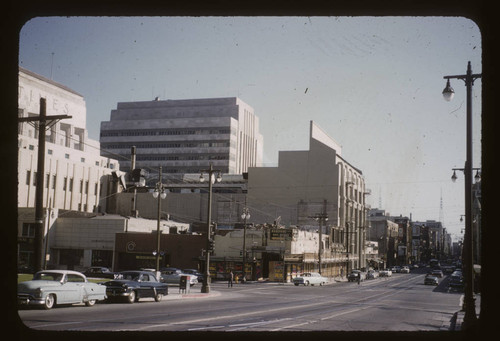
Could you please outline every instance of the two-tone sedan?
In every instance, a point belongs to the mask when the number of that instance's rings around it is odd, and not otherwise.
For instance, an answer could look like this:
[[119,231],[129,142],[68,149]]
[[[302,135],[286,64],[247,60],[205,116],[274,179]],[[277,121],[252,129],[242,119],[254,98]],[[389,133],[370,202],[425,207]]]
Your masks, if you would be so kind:
[[162,297],[168,294],[168,285],[160,282],[152,272],[144,271],[124,271],[120,273],[121,277],[118,279],[106,282],[101,284],[106,287],[106,294],[109,300],[116,298],[120,298],[124,299],[129,303],[137,302],[141,298],[153,298],[157,302],[161,301]]
[[185,276],[185,277],[189,278],[189,282],[191,287],[198,283],[198,277],[194,275],[187,273],[185,273],[179,269],[175,268],[166,268],[161,270],[160,281],[171,285],[179,285],[180,287],[181,279],[181,278]]
[[325,284],[328,283],[328,278],[324,277],[320,274],[315,272],[306,272],[308,273],[304,273],[300,276],[293,278],[293,282],[295,286],[301,285],[301,284],[305,286],[319,284],[320,286]]
[[103,300],[107,297],[105,287],[95,283],[88,282],[85,276],[79,272],[67,270],[44,270],[36,273],[32,280],[18,283],[18,302],[19,306],[28,305],[42,306],[46,309],[50,309],[57,304],[77,304],[84,303],[88,306],[92,306],[99,300]]

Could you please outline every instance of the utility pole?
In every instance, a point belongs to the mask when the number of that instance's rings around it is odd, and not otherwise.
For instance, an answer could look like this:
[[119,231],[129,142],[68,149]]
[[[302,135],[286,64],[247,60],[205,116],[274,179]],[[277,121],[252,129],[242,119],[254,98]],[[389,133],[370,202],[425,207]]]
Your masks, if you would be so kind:
[[[205,256],[205,273],[201,290],[202,293],[210,293],[210,284],[211,282],[209,265],[210,267],[210,254],[213,250],[214,243],[214,239],[212,239],[211,219],[212,203],[212,185],[216,182],[221,182],[222,178],[220,170],[214,169],[212,163],[210,163],[209,169],[203,170],[200,176],[200,182],[204,182],[203,172],[206,172],[208,175],[208,190],[207,231],[207,240]],[[218,173],[217,177],[213,177],[215,173]]]
[[22,117],[18,118],[18,122],[39,122],[39,128],[37,170],[35,201],[35,223],[34,258],[34,271],[36,272],[42,270],[43,264],[43,257],[44,217],[43,202],[44,180],[45,147],[46,131],[47,126],[49,125],[49,127],[58,120],[71,118],[73,116],[63,115],[46,116],[46,98],[40,98],[40,113],[38,117]]
[[319,222],[319,240],[318,253],[319,273],[322,274],[322,251],[323,253],[322,236],[323,222],[329,221],[328,220],[328,216],[326,213],[326,200],[324,200],[323,212],[309,217]]
[[[132,215],[136,218],[138,217],[137,206],[136,202],[137,200],[137,184],[135,184],[133,188],[133,194],[132,213],[131,211]],[[136,165],[136,146],[132,146],[131,149],[131,165],[130,172],[131,172],[135,169]]]

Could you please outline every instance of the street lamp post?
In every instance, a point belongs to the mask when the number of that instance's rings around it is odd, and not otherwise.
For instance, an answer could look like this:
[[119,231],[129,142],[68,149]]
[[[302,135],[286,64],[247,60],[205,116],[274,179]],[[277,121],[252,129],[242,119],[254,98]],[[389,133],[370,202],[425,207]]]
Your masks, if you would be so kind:
[[454,91],[450,85],[450,79],[460,79],[465,82],[466,90],[466,122],[467,126],[466,131],[466,158],[464,171],[465,181],[465,227],[464,246],[465,250],[464,254],[465,280],[465,297],[464,301],[465,309],[465,313],[463,325],[463,329],[473,329],[477,324],[477,319],[475,307],[475,301],[473,295],[473,255],[472,232],[472,160],[472,87],[475,79],[481,78],[481,74],[473,74],[469,60],[466,75],[445,76],[442,78],[447,79],[447,84],[445,88],[442,92],[445,100],[450,101],[454,95]]
[[242,252],[243,260],[243,264],[242,275],[243,273],[242,282],[245,283],[246,281],[246,253],[247,255],[246,248],[246,237],[247,221],[250,217],[250,215],[249,211],[247,207],[244,207],[243,212],[241,216],[244,221],[243,245]]
[[[212,185],[216,182],[220,182],[222,179],[220,170],[214,170],[211,162],[208,170],[202,170],[200,177],[200,182],[204,182],[204,177],[203,172],[208,173],[209,186],[208,191],[208,201],[207,224],[207,241],[205,255],[205,273],[201,290],[202,293],[210,293],[210,273],[209,268],[210,258],[210,254],[212,247],[212,235],[211,230],[212,192]],[[217,173],[217,178],[214,177],[214,173]]]
[[157,201],[157,244],[155,253],[156,261],[156,265],[155,267],[157,274],[159,270],[160,248],[160,244],[161,232],[160,228],[161,220],[161,199],[166,199],[166,193],[163,187],[162,180],[162,168],[160,165],[158,176],[158,181],[155,188],[153,192],[153,196]]

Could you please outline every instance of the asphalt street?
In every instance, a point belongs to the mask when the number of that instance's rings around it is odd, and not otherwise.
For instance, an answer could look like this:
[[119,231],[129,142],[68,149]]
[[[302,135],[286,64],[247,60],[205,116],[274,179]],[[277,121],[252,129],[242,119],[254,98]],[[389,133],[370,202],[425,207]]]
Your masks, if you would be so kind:
[[460,309],[461,292],[448,292],[446,278],[441,279],[438,287],[424,285],[424,273],[395,274],[391,277],[364,281],[360,284],[334,280],[326,286],[298,286],[270,282],[237,284],[229,289],[226,282],[212,282],[210,294],[200,294],[200,286],[192,288],[190,294],[181,294],[176,286],[170,288],[170,294],[159,303],[151,299],[144,299],[134,304],[122,303],[99,303],[92,307],[82,305],[58,306],[50,310],[34,309],[19,309],[20,322],[29,330],[102,331],[122,331],[129,332],[152,331],[223,331],[227,332],[254,331],[448,331],[454,314]]

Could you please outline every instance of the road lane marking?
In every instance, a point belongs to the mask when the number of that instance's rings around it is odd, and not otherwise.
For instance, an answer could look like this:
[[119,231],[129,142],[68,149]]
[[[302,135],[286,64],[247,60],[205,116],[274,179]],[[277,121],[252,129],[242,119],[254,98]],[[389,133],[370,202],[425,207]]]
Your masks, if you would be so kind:
[[[203,322],[206,322],[214,320],[230,318],[235,318],[248,316],[262,314],[262,311],[254,311],[250,312],[244,313],[219,316],[214,316],[210,317],[191,320],[180,321],[178,322],[163,323],[145,326],[136,328],[131,328],[121,329],[119,330],[126,331],[136,331],[157,328],[165,327],[173,325],[184,325]],[[334,303],[341,303],[333,300],[331,301],[324,301],[316,303],[306,304],[308,305],[301,304],[297,306],[302,308],[322,305]],[[278,308],[266,310],[267,313],[293,309],[293,307],[288,306],[286,307]]]

